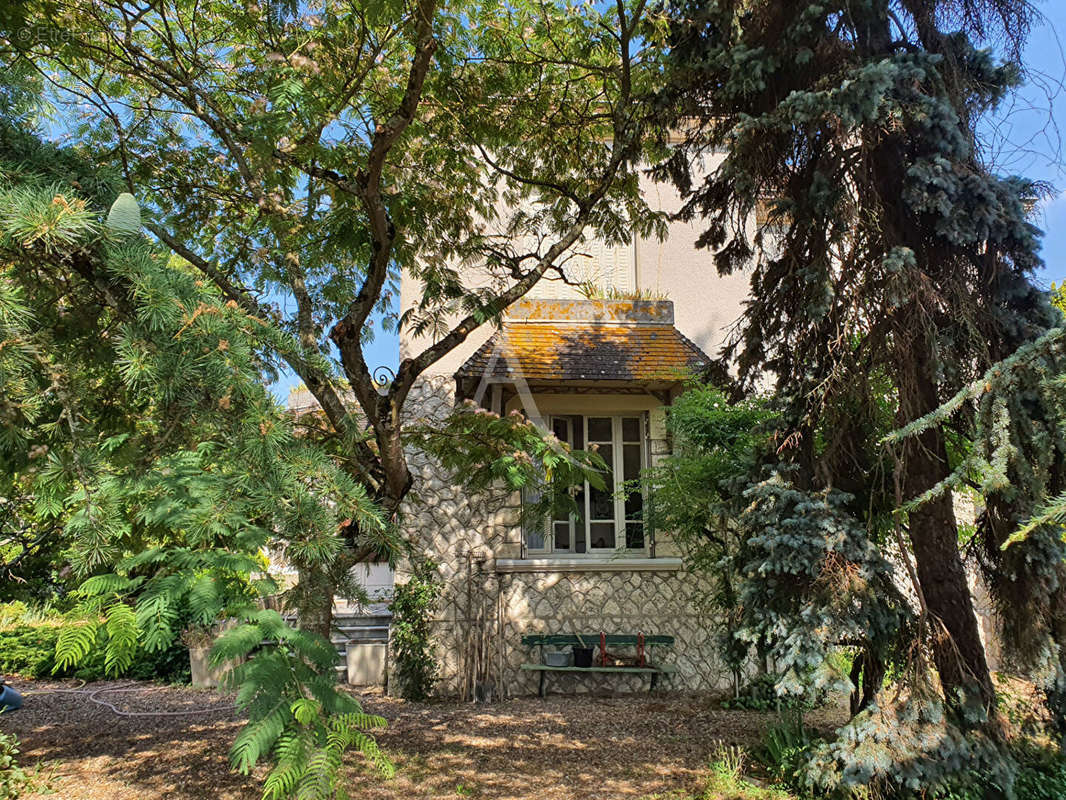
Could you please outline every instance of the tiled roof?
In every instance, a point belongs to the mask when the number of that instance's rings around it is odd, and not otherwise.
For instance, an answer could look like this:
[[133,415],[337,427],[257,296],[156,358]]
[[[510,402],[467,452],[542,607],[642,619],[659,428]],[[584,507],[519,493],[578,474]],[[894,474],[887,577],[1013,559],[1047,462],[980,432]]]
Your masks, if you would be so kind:
[[549,381],[595,381],[676,382],[693,370],[708,364],[710,360],[697,346],[669,324],[578,322],[509,321],[465,362],[455,375],[460,378],[482,378],[491,365],[491,378],[517,377],[518,371],[525,380]]

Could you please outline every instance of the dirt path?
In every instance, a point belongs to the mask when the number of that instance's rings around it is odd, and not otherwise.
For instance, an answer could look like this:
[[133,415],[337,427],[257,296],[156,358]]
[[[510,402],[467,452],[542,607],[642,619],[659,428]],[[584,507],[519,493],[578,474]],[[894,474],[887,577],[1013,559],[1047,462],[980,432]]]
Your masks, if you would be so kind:
[[[368,773],[355,758],[348,776],[351,795],[378,800],[473,797],[497,800],[546,800],[638,798],[653,794],[695,788],[717,742],[755,746],[773,715],[719,710],[706,697],[683,695],[628,695],[619,697],[555,696],[544,699],[524,698],[483,706],[451,703],[411,704],[374,695],[362,698],[368,711],[387,717],[390,726],[377,737],[398,768],[397,776],[388,782]],[[140,684],[131,693],[107,690],[130,685],[130,681],[85,686],[123,711],[174,711],[208,707],[212,712],[193,716],[123,717],[89,701],[87,694],[28,694],[23,711],[0,716],[0,729],[20,736],[25,766],[40,761],[54,798],[65,800],[179,800],[259,798],[258,779],[234,774],[228,768],[228,749],[241,724],[226,698],[215,692]],[[817,712],[811,722],[827,726],[840,721],[839,712]],[[71,688],[72,684],[42,683],[16,685],[21,690]]]

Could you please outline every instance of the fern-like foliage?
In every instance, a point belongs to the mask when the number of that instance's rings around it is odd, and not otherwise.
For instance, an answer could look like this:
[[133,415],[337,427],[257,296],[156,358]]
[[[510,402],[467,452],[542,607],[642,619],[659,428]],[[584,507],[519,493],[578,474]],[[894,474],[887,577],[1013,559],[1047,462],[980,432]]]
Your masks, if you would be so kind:
[[313,634],[290,627],[276,611],[260,611],[247,615],[243,623],[222,634],[212,650],[212,660],[217,664],[238,660],[245,661],[230,672],[227,683],[238,690],[237,703],[248,715],[248,724],[236,739],[230,753],[233,767],[246,775],[258,761],[272,757],[275,764],[264,785],[264,797],[278,800],[289,796],[314,800],[346,796],[337,779],[345,753],[352,750],[361,754],[386,777],[395,770],[368,732],[386,725],[383,718],[365,714],[355,698],[338,689],[332,676],[336,653],[330,642]]
[[412,425],[407,432],[407,441],[433,457],[446,472],[450,473],[471,491],[521,491],[525,493],[522,511],[524,524],[536,523],[552,513],[573,513],[577,510],[568,488],[588,481],[595,488],[604,489],[607,468],[601,456],[592,451],[575,450],[516,411],[501,415],[476,406],[472,401],[468,401],[445,419],[429,425]]

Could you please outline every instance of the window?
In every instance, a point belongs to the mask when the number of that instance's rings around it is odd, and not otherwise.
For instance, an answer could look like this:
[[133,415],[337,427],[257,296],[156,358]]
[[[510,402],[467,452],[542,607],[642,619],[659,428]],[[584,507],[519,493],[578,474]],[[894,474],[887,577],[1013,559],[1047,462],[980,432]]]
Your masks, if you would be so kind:
[[601,240],[595,239],[575,246],[575,253],[564,269],[571,280],[583,283],[600,292],[608,294],[615,292],[623,293],[633,291],[635,287],[635,260],[632,240],[621,244],[608,244]]
[[574,246],[562,269],[570,283],[588,288],[580,290],[551,277],[536,284],[527,295],[532,298],[579,297],[588,290],[606,297],[633,292],[636,286],[636,272],[635,249],[632,240],[619,244],[609,244],[599,239],[590,239]]
[[641,551],[645,549],[644,499],[641,491],[622,492],[626,483],[638,480],[646,459],[642,416],[592,416],[568,415],[550,417],[549,424],[554,435],[575,449],[596,449],[606,464],[605,489],[598,489],[587,482],[571,490],[577,507],[575,513],[557,513],[541,527],[532,525],[525,533],[526,552],[582,555],[612,552],[618,550]]

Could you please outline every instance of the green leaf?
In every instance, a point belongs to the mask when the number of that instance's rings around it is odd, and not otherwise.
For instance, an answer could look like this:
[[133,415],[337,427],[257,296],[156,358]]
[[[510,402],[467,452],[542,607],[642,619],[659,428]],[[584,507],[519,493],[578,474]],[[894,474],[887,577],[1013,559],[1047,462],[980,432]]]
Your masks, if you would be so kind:
[[120,235],[136,235],[140,233],[142,225],[140,207],[133,195],[123,191],[114,201],[107,216],[107,229],[113,233]]

